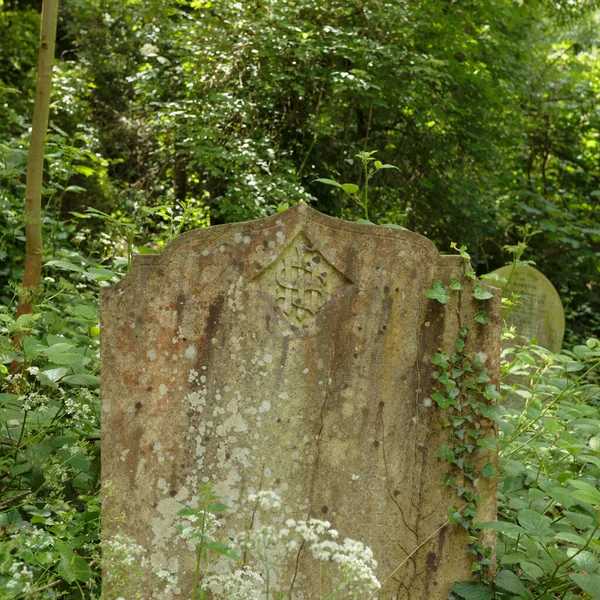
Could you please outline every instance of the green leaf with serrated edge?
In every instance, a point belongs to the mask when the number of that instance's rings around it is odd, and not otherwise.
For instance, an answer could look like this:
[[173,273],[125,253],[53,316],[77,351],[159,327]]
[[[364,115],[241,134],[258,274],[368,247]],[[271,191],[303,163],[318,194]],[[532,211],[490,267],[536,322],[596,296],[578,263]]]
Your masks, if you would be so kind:
[[70,372],[68,368],[62,367],[57,368],[45,370],[38,373],[36,377],[42,383],[47,384],[51,383],[55,383],[59,381],[66,375]]
[[482,283],[476,283],[473,287],[473,292],[472,290],[473,297],[479,300],[486,300],[493,297],[493,294],[487,291],[484,287]]
[[74,386],[88,386],[95,387],[100,385],[100,378],[97,376],[89,374],[76,374],[74,375],[70,375],[63,378],[64,382]]
[[570,509],[574,502],[571,491],[560,487],[555,486],[548,489],[546,489],[546,493],[553,499],[565,508]]
[[587,574],[591,574],[598,570],[599,562],[598,557],[590,551],[582,551],[573,556],[573,561],[577,568]]
[[83,272],[84,268],[80,266],[76,265],[69,261],[65,260],[52,260],[48,262],[43,266],[50,266],[58,269],[79,272]]
[[74,366],[84,365],[90,362],[90,358],[78,353],[61,353],[54,355],[50,357],[51,362],[58,365],[65,365],[73,367]]
[[589,441],[589,445],[592,450],[596,451],[600,451],[600,437],[591,437]]
[[516,575],[514,572],[505,569],[500,571],[496,576],[494,580],[496,587],[516,595],[520,598],[532,599],[534,596],[525,586],[522,582]]
[[487,587],[482,584],[475,582],[461,582],[453,585],[452,592],[465,600],[493,600],[494,596],[493,592]]
[[225,544],[218,542],[211,542],[203,545],[205,548],[227,557],[235,561],[239,561],[240,559],[230,547]]
[[475,527],[479,529],[490,529],[495,531],[513,536],[526,534],[527,532],[524,528],[514,523],[506,521],[492,521],[490,522],[480,522],[475,524]]
[[600,491],[593,486],[583,481],[571,481],[570,483],[577,488],[572,494],[573,498],[583,502],[595,505],[600,503]]
[[436,300],[441,303],[445,304],[449,302],[450,298],[447,294],[448,288],[439,280],[435,280],[432,288],[424,292],[425,297]]
[[551,519],[533,510],[528,509],[524,509],[519,512],[517,517],[520,525],[524,528],[536,539],[544,543],[553,539],[555,534],[551,527],[552,522]]
[[594,600],[600,599],[600,576],[596,575],[586,575],[577,573],[573,573],[568,576],[585,592],[593,597]]
[[24,523],[18,510],[17,511],[14,507],[6,512],[0,514],[0,527],[18,526]]
[[61,559],[57,567],[58,574],[68,583],[72,583],[77,580],[77,581],[86,582],[91,576],[92,572],[85,559],[75,553],[71,547],[63,543],[63,547],[60,551],[60,557]]
[[350,195],[352,195],[359,191],[359,186],[355,184],[346,183],[341,185],[341,187],[343,191]]

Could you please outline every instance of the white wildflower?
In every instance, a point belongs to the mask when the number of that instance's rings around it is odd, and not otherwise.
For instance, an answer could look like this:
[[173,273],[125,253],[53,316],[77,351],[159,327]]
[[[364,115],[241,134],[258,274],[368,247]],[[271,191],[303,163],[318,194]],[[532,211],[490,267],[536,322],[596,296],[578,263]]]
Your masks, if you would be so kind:
[[249,495],[247,500],[251,503],[258,503],[261,509],[266,510],[272,509],[277,510],[281,508],[281,499],[278,494],[272,491],[259,491],[258,493]]
[[244,567],[241,569],[237,570],[230,574],[216,575],[205,577],[202,583],[203,588],[208,588],[217,598],[221,598],[229,600],[260,600],[264,597],[262,591],[264,584],[262,577],[248,567]]

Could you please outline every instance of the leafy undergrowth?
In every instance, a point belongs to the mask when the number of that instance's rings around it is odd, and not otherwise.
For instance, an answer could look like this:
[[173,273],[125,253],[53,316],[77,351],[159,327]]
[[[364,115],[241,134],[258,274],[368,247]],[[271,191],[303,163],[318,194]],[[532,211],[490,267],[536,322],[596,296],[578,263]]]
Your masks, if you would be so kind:
[[[46,268],[47,276],[36,314],[14,319],[9,287],[0,293],[0,352],[4,366],[0,378],[0,599],[99,599],[101,594],[99,527],[100,509],[99,359],[98,289],[122,277],[125,260],[102,260],[101,246],[87,253],[65,240],[56,239]],[[455,584],[452,597],[459,600],[508,600],[512,599],[567,600],[600,598],[600,432],[598,366],[600,359],[600,341],[593,340],[558,355],[536,346],[506,350],[503,356],[503,388],[508,400],[501,408],[500,441],[499,522],[479,524],[481,528],[496,529],[498,569],[491,586],[475,582]],[[24,336],[22,351],[11,344],[15,334]]]
[[453,587],[453,598],[467,600],[509,600],[513,599],[564,600],[600,598],[600,492],[597,487],[600,474],[600,388],[597,382],[598,366],[600,362],[600,341],[592,339],[558,356],[539,346],[506,349],[503,354],[503,387],[507,402],[501,407],[500,438],[499,514],[497,522],[478,524],[481,529],[496,530],[498,570],[492,584],[460,583]]

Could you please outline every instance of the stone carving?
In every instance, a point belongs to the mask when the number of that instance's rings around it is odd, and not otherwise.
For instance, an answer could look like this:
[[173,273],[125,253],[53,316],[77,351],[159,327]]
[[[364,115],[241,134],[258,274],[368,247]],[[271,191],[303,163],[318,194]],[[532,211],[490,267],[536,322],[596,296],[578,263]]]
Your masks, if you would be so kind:
[[282,310],[291,321],[298,325],[315,316],[331,299],[334,294],[347,283],[347,278],[325,259],[302,232],[296,239],[283,250],[275,262],[266,269],[257,279],[263,289],[275,297]]
[[[327,518],[343,538],[359,539],[373,550],[383,587],[377,594],[378,599],[442,600],[454,582],[471,578],[471,558],[466,531],[447,522],[448,509],[459,504],[455,492],[443,483],[450,467],[436,456],[441,444],[451,444],[443,412],[431,398],[439,370],[431,361],[440,347],[452,355],[460,327],[471,326],[466,351],[481,356],[494,383],[499,374],[500,291],[484,306],[470,295],[470,283],[445,306],[423,296],[437,278],[447,284],[465,268],[459,256],[441,256],[429,240],[411,232],[333,219],[302,205],[255,222],[223,225],[186,233],[173,240],[161,255],[137,255],[125,280],[102,291],[102,476],[112,491],[103,502],[103,538],[125,533],[146,549],[147,563],[142,569],[140,597],[146,600],[189,600],[196,564],[194,548],[177,534],[177,512],[197,504],[200,485],[209,482],[231,511],[223,515],[221,531],[225,538],[258,525],[254,511],[242,500],[258,490],[272,490],[281,496],[285,519]],[[318,569],[305,547],[292,553],[276,552],[279,563],[271,574],[271,585],[291,600],[318,598]],[[477,489],[483,499],[479,520],[495,519],[495,480],[482,478]],[[480,466],[496,459],[489,450],[478,448],[472,458]],[[484,307],[491,322],[480,326],[473,318]],[[493,436],[493,422],[482,418],[481,431]],[[107,588],[107,598],[121,595]]]

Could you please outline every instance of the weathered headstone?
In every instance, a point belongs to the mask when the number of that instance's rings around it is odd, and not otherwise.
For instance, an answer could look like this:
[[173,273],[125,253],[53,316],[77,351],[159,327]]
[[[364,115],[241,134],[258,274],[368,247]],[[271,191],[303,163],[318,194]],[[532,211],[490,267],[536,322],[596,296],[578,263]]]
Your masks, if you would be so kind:
[[543,273],[531,266],[516,266],[514,270],[510,264],[492,272],[502,278],[510,280],[504,289],[504,296],[509,298],[512,292],[519,296],[519,304],[512,308],[506,317],[507,325],[514,326],[517,335],[527,342],[536,339],[538,344],[554,352],[560,352],[565,330],[565,314],[559,294],[553,285]]
[[[286,517],[328,519],[343,537],[361,540],[374,550],[380,582],[397,569],[377,595],[378,599],[442,600],[454,582],[470,578],[473,555],[467,554],[467,535],[460,526],[446,525],[448,509],[462,503],[444,482],[449,465],[436,456],[442,443],[451,443],[442,412],[431,398],[439,369],[430,362],[439,347],[452,354],[461,327],[470,327],[467,346],[485,362],[493,382],[498,378],[500,305],[498,289],[488,302],[473,299],[467,278],[464,291],[444,305],[423,296],[436,279],[448,284],[452,276],[461,277],[465,266],[459,256],[441,256],[429,240],[411,232],[337,220],[300,204],[282,213],[254,222],[218,226],[186,233],[172,241],[161,256],[137,256],[125,280],[102,292],[102,479],[112,488],[103,505],[104,540],[124,531],[147,550],[149,562],[142,581],[144,599],[189,599],[195,567],[194,553],[177,535],[173,520],[179,509],[196,504],[199,485],[208,481],[234,513],[224,518],[223,534],[253,527],[253,514],[239,504],[251,491],[274,490],[283,498]],[[301,550],[274,572],[272,585],[288,591],[291,600],[316,599],[317,577]],[[476,482],[482,498],[480,520],[495,519],[495,491],[493,478]],[[480,465],[494,460],[494,454],[481,448],[472,457]],[[474,315],[486,308],[489,324],[475,323]],[[158,572],[170,572],[172,584],[167,592]],[[493,436],[493,422],[483,419],[478,425]]]

